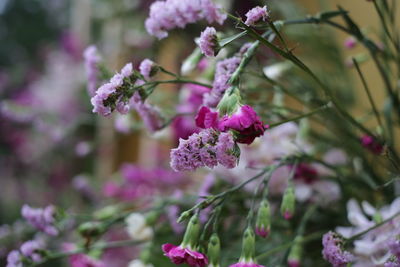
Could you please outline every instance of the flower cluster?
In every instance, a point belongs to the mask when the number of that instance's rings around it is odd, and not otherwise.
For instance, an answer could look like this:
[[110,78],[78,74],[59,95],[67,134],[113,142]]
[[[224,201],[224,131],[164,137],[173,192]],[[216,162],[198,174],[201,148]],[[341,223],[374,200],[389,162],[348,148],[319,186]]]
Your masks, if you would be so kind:
[[124,80],[129,78],[133,73],[133,68],[131,63],[127,63],[122,69],[120,73],[116,73],[110,80],[109,82],[105,84],[98,88],[95,95],[91,98],[91,102],[93,106],[93,112],[98,113],[104,116],[110,115],[115,108],[116,110],[122,114],[126,114],[129,110],[129,94],[126,93],[124,89]]
[[19,250],[14,250],[9,253],[7,259],[7,267],[22,267],[23,265],[22,261],[25,259],[29,261],[37,263],[43,260],[42,259],[41,251],[44,250],[44,245],[42,242],[35,240],[29,240],[31,241],[27,241],[22,244]]
[[99,69],[98,64],[100,63],[101,59],[101,58],[98,53],[97,48],[93,45],[86,48],[83,55],[85,62],[85,66],[87,77],[87,89],[90,96],[94,95],[97,88],[98,79],[99,73]]
[[58,235],[58,230],[55,226],[55,213],[56,211],[54,206],[50,205],[43,209],[41,208],[33,208],[28,205],[24,205],[21,210],[21,213],[24,219],[28,221],[31,225],[49,235],[53,236]]
[[253,26],[258,22],[262,20],[265,21],[269,19],[269,14],[266,6],[262,7],[258,6],[250,10],[246,13],[246,19],[245,24],[248,26]]
[[230,86],[228,82],[232,75],[235,71],[239,65],[241,61],[241,57],[237,56],[233,56],[233,57],[222,60],[217,63],[214,78],[212,90],[208,93],[204,94],[203,101],[203,105],[210,107],[216,107],[222,98],[225,92]]
[[207,27],[201,34],[198,43],[201,51],[205,56],[210,57],[214,57],[218,52],[219,47],[218,42],[216,29],[212,27]]
[[333,232],[327,232],[323,237],[323,249],[322,253],[325,260],[329,261],[332,265],[334,267],[343,267],[345,266],[352,261],[354,257],[353,256],[350,252],[343,250],[343,241],[342,237],[338,234]]
[[215,4],[210,0],[187,0],[183,1],[179,0],[167,0],[165,1],[157,1],[152,4],[150,8],[150,12],[149,16],[145,22],[146,29],[148,33],[160,39],[164,38],[168,36],[168,31],[177,28],[183,28],[188,24],[194,23],[203,19],[206,19],[210,23],[216,22],[222,25],[227,16],[220,11],[220,6]]
[[178,148],[172,149],[171,152],[171,167],[176,171],[189,171],[194,170],[200,167],[207,167],[212,168],[218,165],[218,163],[228,168],[233,168],[237,164],[239,154],[235,150],[235,143],[231,134],[229,133],[220,133],[212,128],[208,128],[198,133],[191,135],[187,140],[181,139]]

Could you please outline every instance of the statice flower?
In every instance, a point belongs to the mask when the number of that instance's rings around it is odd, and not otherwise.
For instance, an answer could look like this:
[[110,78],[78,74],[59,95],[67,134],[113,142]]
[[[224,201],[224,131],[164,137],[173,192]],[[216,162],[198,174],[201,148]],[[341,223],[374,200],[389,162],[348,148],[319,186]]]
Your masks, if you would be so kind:
[[214,78],[212,90],[208,93],[204,94],[203,105],[210,107],[216,107],[222,98],[225,92],[230,86],[228,82],[232,75],[239,65],[241,61],[241,57],[237,56],[232,56],[234,57],[228,58],[218,62],[216,66],[215,76]]
[[332,265],[334,267],[344,267],[349,263],[353,261],[353,255],[349,252],[345,251],[343,248],[343,238],[339,235],[337,233],[331,232],[327,232],[323,237],[322,244],[323,242],[323,247],[322,254],[325,260],[329,261]]
[[97,87],[99,72],[98,64],[100,63],[101,59],[100,55],[98,53],[97,49],[94,45],[90,45],[92,46],[87,47],[84,52],[83,55],[84,59],[87,78],[87,89],[89,93],[90,97],[94,95]]
[[258,22],[262,20],[263,21],[265,21],[269,19],[269,14],[266,6],[262,7],[258,6],[253,8],[246,13],[246,19],[245,24],[248,26],[253,26]]
[[140,94],[136,91],[133,96],[131,100],[131,105],[136,111],[139,115],[143,121],[144,124],[148,131],[152,132],[152,133],[162,129],[164,125],[164,120],[161,115],[160,110],[154,106],[153,106],[146,102],[144,102],[140,96]]
[[237,143],[251,144],[255,138],[263,135],[266,128],[252,107],[246,105],[240,107],[235,113],[230,116],[226,115],[223,117],[219,123],[219,129],[224,132],[228,130],[233,130],[237,132],[235,139]]
[[[228,168],[233,168],[236,164],[239,155],[234,150],[233,137],[229,137],[224,135],[220,138],[220,133],[210,128],[202,131],[200,133],[191,135],[187,140],[181,139],[178,148],[172,149],[171,152],[171,167],[176,171],[192,171],[201,167],[207,167],[212,168],[218,165],[218,163]],[[235,163],[232,162],[234,158]]]
[[22,255],[28,258],[34,262],[40,262],[42,259],[42,255],[41,257],[40,251],[44,249],[44,245],[42,242],[35,240],[31,240],[26,242],[21,245],[20,250]]
[[150,79],[150,77],[154,75],[156,71],[156,66],[154,62],[149,59],[145,59],[140,63],[139,68],[140,74],[146,79]]
[[207,27],[201,34],[199,39],[198,42],[200,49],[203,54],[208,57],[213,57],[218,53],[219,47],[218,42],[217,33],[214,27]]
[[43,209],[41,208],[33,208],[25,204],[22,208],[21,211],[22,216],[34,227],[41,231],[45,232],[47,234],[54,236],[58,235],[58,230],[55,226],[55,215],[56,211],[54,206],[50,205]]
[[91,102],[93,106],[93,112],[98,113],[104,116],[109,116],[115,108],[116,110],[122,114],[126,114],[130,109],[129,102],[129,97],[126,93],[124,89],[124,79],[128,79],[133,73],[133,68],[131,63],[127,63],[122,69],[120,73],[117,73],[111,78],[109,82],[103,85],[97,90],[95,95],[91,98]]
[[10,252],[7,257],[7,263],[6,267],[23,267],[22,261],[22,257],[20,252],[18,250],[14,250]]
[[400,258],[400,240],[396,239],[398,240],[393,240],[389,242],[389,246],[388,244],[391,254],[398,258],[399,260]]
[[162,39],[168,36],[168,31],[177,28],[185,28],[186,25],[205,19],[210,23],[216,22],[222,24],[228,15],[221,13],[220,6],[215,4],[210,0],[187,0],[183,1],[179,0],[167,0],[165,1],[156,1],[151,5],[149,17],[146,19],[145,24],[146,29],[149,34],[155,36],[160,39]]

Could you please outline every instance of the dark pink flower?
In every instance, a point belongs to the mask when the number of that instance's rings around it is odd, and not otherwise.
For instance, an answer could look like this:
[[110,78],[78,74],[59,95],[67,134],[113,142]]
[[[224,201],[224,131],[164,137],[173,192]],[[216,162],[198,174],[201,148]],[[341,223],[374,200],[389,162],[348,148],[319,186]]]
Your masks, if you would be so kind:
[[270,231],[270,229],[263,226],[259,227],[256,227],[255,229],[255,233],[259,236],[265,238],[269,235]]
[[368,135],[365,135],[361,137],[361,142],[362,146],[366,148],[372,152],[373,153],[378,155],[382,153],[384,148],[384,146],[380,143],[373,137]]
[[165,256],[169,257],[174,264],[181,264],[185,263],[192,267],[203,267],[207,265],[208,263],[208,258],[203,254],[199,252],[188,249],[180,246],[176,246],[172,244],[164,244],[162,247]]
[[317,180],[318,178],[318,173],[316,169],[310,165],[309,164],[301,163],[297,165],[295,170],[294,177],[295,179],[300,180],[306,183],[307,184],[311,184]]
[[240,262],[229,266],[230,267],[265,267],[265,266],[254,263],[253,263]]
[[236,137],[236,142],[240,143],[251,144],[255,138],[264,135],[265,127],[260,119],[257,114],[252,107],[246,105],[243,106],[231,116],[224,116],[219,123],[219,130],[224,132],[230,130],[234,130],[238,132],[238,134]]
[[198,112],[198,113],[195,119],[196,123],[197,126],[201,128],[207,129],[208,128],[218,128],[218,112],[212,112],[210,108],[203,106],[202,106]]

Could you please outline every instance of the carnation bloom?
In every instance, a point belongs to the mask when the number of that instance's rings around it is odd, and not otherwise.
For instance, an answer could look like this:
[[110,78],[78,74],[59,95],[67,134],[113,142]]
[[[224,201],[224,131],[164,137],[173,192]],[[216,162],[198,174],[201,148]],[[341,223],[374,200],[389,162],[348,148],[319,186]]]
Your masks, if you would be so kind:
[[207,265],[208,261],[207,257],[203,254],[194,250],[180,246],[176,246],[172,244],[164,244],[162,247],[165,256],[169,257],[174,264],[180,264],[187,263],[189,266],[194,267],[203,267]]
[[218,128],[218,112],[212,112],[210,108],[203,106],[202,106],[198,112],[197,117],[196,115],[195,121],[197,126],[204,129],[209,128],[219,129]]
[[332,232],[327,232],[323,237],[322,244],[323,242],[323,247],[322,254],[325,260],[329,261],[332,265],[334,267],[344,267],[349,263],[353,261],[354,257],[351,253],[348,252],[343,249],[343,239],[339,234]]
[[264,135],[265,127],[260,119],[252,107],[246,105],[240,107],[235,113],[230,116],[226,115],[223,117],[219,123],[219,129],[222,131],[233,130],[237,132],[235,140],[239,143],[250,144],[254,141],[255,138]]
[[176,171],[191,171],[201,167],[207,166],[207,167],[212,168],[218,165],[218,163],[228,168],[233,168],[236,164],[238,157],[237,153],[234,151],[235,143],[230,133],[222,134],[210,128],[204,130],[199,133],[195,133],[186,140],[180,139],[178,148],[172,149],[171,152],[171,167]]
[[177,28],[184,28],[188,24],[194,23],[203,19],[207,20],[209,24],[215,22],[222,24],[228,15],[221,13],[220,6],[215,4],[210,0],[167,0],[165,1],[156,1],[151,5],[149,17],[145,20],[145,26],[148,33],[160,39],[162,39],[168,36],[168,31]]
[[203,101],[203,105],[210,107],[216,107],[222,98],[225,92],[230,86],[228,82],[232,75],[235,71],[239,65],[241,61],[241,57],[237,56],[233,56],[233,57],[222,60],[217,63],[216,68],[212,90],[208,93],[204,94]]
[[93,45],[87,47],[84,52],[83,55],[84,59],[87,78],[87,89],[89,93],[90,96],[93,96],[95,92],[97,87],[99,71],[98,64],[100,63],[101,59],[101,58],[98,54],[97,48]]
[[217,33],[214,27],[207,27],[201,34],[198,43],[201,51],[205,56],[210,57],[214,57],[218,52],[219,44],[218,46]]
[[246,19],[245,24],[248,26],[253,26],[258,22],[262,20],[265,21],[269,19],[269,16],[268,11],[266,6],[262,7],[258,6],[253,8],[246,13]]
[[44,232],[49,235],[53,236],[58,235],[58,231],[55,225],[55,207],[51,205],[43,209],[41,208],[33,208],[25,204],[21,210],[22,217],[33,226],[37,229]]
[[229,266],[231,267],[265,267],[265,266],[250,262],[240,262],[238,263],[236,263]]

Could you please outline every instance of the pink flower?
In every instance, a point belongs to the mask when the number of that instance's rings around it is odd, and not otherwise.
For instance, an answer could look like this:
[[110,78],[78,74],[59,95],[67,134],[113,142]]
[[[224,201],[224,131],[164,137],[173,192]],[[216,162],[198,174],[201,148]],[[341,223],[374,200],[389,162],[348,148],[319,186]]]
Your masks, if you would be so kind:
[[270,229],[263,226],[259,227],[256,227],[255,229],[255,233],[259,236],[265,238],[269,235],[270,231]]
[[366,148],[376,155],[378,155],[382,153],[384,148],[382,144],[377,141],[374,137],[367,135],[365,135],[361,137],[361,142],[362,146]]
[[174,244],[164,244],[162,247],[165,256],[169,257],[174,264],[181,264],[185,263],[192,267],[203,267],[207,265],[208,264],[208,260],[207,256],[199,252],[191,250],[191,249],[173,245]]
[[218,112],[212,112],[210,108],[203,106],[202,106],[199,111],[195,119],[196,123],[196,127],[197,126],[204,129],[209,128],[214,128],[214,129],[218,128]]
[[247,105],[240,107],[240,109],[231,116],[224,116],[219,123],[219,129],[224,132],[230,129],[238,132],[238,135],[236,137],[236,142],[240,143],[249,144],[253,142],[255,138],[264,135],[265,127],[260,119],[252,107]]
[[350,36],[351,37],[346,38],[344,42],[344,46],[348,49],[353,49],[357,44],[357,40],[355,38]]
[[265,267],[265,266],[254,263],[241,262],[234,264],[230,265],[230,267]]
[[208,57],[213,57],[217,54],[218,50],[218,46],[217,35],[216,29],[213,27],[207,27],[201,34],[201,35],[198,42],[200,49],[203,54]]
[[245,24],[249,26],[253,26],[258,22],[261,20],[265,21],[269,19],[269,15],[266,6],[262,7],[258,6],[250,10],[246,13],[246,18]]

